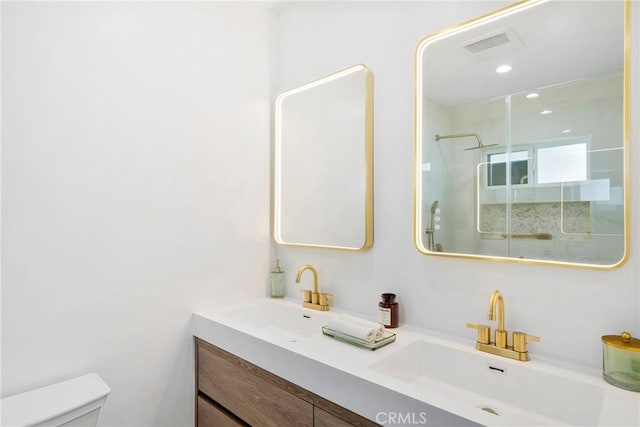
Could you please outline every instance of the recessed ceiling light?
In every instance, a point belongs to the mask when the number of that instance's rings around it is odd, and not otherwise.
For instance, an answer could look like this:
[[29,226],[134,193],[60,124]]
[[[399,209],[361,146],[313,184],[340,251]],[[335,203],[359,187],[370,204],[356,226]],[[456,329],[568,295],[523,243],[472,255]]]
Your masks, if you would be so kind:
[[565,133],[569,133],[573,130],[569,129],[565,129],[561,131],[562,133],[567,134]]
[[499,66],[496,70],[497,73],[504,73],[508,72],[512,70],[512,67],[509,65],[505,65],[507,64]]
[[542,115],[547,115],[552,113],[552,110],[544,110],[539,113]]
[[531,99],[533,99],[539,97],[539,94],[534,92],[528,94],[527,93],[526,98]]

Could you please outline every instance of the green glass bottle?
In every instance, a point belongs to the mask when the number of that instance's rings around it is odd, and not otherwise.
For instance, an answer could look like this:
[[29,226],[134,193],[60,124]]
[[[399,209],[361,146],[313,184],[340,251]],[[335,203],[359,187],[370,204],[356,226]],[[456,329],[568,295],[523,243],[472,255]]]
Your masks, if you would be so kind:
[[285,286],[285,278],[284,271],[281,270],[279,259],[276,259],[274,268],[271,274],[270,281],[271,287],[270,294],[271,298],[284,298],[286,289]]

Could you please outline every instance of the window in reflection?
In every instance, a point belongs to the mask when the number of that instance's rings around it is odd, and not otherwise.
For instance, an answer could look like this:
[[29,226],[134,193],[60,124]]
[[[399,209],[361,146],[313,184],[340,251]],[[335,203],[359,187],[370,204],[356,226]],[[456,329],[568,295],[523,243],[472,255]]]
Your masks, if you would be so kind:
[[[507,153],[501,152],[487,155],[487,159],[489,166],[487,186],[502,186],[506,185],[507,167]],[[511,185],[515,185],[526,184],[529,174],[528,170],[529,168],[528,164],[529,154],[527,150],[510,152]]]
[[540,148],[536,150],[537,165],[536,174],[536,182],[539,184],[546,184],[577,181],[585,181],[587,178],[587,143],[580,143],[578,144],[562,145]]

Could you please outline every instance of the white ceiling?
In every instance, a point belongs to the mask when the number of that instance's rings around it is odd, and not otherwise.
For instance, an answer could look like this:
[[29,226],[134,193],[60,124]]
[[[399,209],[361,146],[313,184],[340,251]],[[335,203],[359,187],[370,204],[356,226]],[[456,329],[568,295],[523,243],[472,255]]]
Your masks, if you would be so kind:
[[[447,106],[464,105],[497,97],[541,88],[579,79],[605,76],[612,73],[618,73],[623,69],[624,47],[624,3],[620,1],[550,1],[483,25],[437,40],[426,47],[422,59],[424,96]],[[506,30],[511,42],[474,54],[463,47],[470,43],[494,34]],[[512,71],[502,74],[495,73],[496,67],[506,63],[513,67]]]

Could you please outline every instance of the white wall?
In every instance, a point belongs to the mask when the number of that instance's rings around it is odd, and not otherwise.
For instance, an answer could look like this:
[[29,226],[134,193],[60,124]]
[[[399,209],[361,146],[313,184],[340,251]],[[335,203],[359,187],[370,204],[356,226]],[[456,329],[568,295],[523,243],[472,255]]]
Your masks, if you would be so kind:
[[[638,79],[634,79],[630,92],[633,96],[631,183],[631,255],[627,264],[618,270],[604,272],[564,268],[498,263],[424,256],[417,252],[412,242],[414,46],[424,35],[500,7],[503,2],[442,2],[408,3],[395,2],[371,4],[298,4],[282,7],[277,17],[278,45],[276,90],[281,91],[359,61],[372,68],[375,76],[375,242],[371,251],[357,253],[279,246],[277,252],[286,271],[289,297],[300,298],[294,280],[296,268],[308,262],[319,268],[321,290],[335,294],[335,306],[374,317],[380,292],[396,292],[401,305],[403,321],[473,340],[476,336],[464,324],[485,320],[491,290],[502,289],[506,302],[506,325],[511,330],[523,330],[542,337],[542,341],[529,346],[533,357],[542,355],[599,368],[601,364],[601,335],[628,330],[634,335],[640,335],[640,293],[638,251],[638,171],[640,167],[638,141]],[[634,61],[631,76],[638,76],[639,47],[636,43],[633,49]],[[639,24],[640,4],[634,2],[634,23]],[[631,40],[639,40],[637,26]]]
[[2,2],[3,147],[2,166],[2,396],[6,396],[94,370],[113,388],[101,417],[101,425],[126,426],[193,425],[193,381],[190,316],[199,307],[264,294],[269,264],[269,123],[268,8],[256,4],[173,3],[12,3]]

